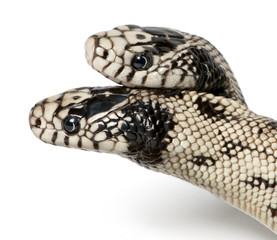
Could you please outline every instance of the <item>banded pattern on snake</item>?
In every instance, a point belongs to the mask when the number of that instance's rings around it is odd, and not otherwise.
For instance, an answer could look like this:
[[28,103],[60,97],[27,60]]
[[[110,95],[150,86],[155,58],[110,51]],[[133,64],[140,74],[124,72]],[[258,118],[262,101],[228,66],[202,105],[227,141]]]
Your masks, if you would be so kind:
[[[89,63],[97,70],[109,78],[126,86],[125,87],[87,88],[73,89],[38,102],[31,110],[29,119],[32,132],[44,142],[56,145],[103,152],[115,153],[127,158],[149,169],[177,177],[203,188],[235,207],[255,218],[277,234],[277,122],[272,119],[255,114],[247,108],[237,83],[228,65],[222,55],[208,42],[201,38],[170,29],[158,28],[144,28],[129,25],[119,27],[114,30],[93,35],[86,43],[86,56]],[[160,63],[168,69],[162,72]],[[184,72],[180,75],[179,70]]]

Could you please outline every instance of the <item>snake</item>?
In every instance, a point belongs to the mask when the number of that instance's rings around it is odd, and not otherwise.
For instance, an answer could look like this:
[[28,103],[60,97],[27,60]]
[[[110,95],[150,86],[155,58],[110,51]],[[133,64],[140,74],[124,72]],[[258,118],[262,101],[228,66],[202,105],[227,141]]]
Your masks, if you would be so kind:
[[134,25],[128,25],[92,35],[85,44],[87,62],[100,73],[123,86],[93,87],[75,88],[42,100],[36,103],[29,113],[29,124],[34,135],[45,143],[72,148],[116,154],[128,159],[147,169],[174,176],[208,191],[222,200],[252,217],[277,234],[277,121],[254,113],[247,106],[237,82],[226,61],[216,48],[207,41],[199,37],[168,28],[148,27],[141,27]]

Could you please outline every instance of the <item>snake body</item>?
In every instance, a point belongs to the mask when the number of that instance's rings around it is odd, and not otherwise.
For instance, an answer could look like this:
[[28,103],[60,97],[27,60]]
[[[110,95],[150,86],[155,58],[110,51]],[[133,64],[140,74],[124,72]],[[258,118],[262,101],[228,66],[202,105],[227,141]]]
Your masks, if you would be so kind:
[[[255,218],[277,234],[277,121],[255,114],[247,108],[243,96],[229,67],[222,55],[209,43],[201,38],[170,29],[158,28],[144,28],[129,25],[119,27],[114,30],[93,35],[86,43],[86,54],[88,62],[98,71],[109,78],[126,86],[118,87],[98,87],[73,89],[38,102],[31,110],[29,119],[32,132],[45,143],[94,151],[119,154],[149,169],[177,177],[207,190],[226,202]],[[183,79],[175,76],[175,69],[184,70]],[[161,64],[168,65],[167,71],[160,71]],[[179,44],[169,47],[173,37]],[[159,41],[158,47],[162,49],[159,53],[155,50]],[[138,41],[152,38],[147,43]],[[153,40],[153,38],[166,39],[168,40]],[[133,72],[128,73],[130,67]],[[204,78],[205,73],[210,76]],[[175,64],[174,60],[179,59]],[[111,52],[116,52],[116,56]]]

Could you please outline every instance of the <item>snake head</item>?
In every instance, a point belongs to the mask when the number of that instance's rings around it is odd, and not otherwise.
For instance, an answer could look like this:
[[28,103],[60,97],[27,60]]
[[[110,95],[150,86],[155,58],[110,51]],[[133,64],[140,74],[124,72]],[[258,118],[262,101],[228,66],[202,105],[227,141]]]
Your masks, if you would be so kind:
[[195,90],[199,92],[208,92],[218,96],[223,96],[244,102],[242,94],[230,68],[223,56],[213,45],[203,38],[176,30],[167,28],[155,27],[142,27],[135,25],[118,26],[112,30],[95,34],[88,38],[85,45],[87,63],[100,73],[115,82],[128,87],[136,87],[182,89]]
[[165,81],[165,73],[170,70],[170,63],[165,60],[173,57],[175,50],[187,41],[186,40],[180,31],[164,28],[144,27],[144,28],[134,25],[127,25],[125,26],[120,26],[112,30],[95,34],[88,38],[85,44],[87,62],[96,70],[117,83],[130,87],[139,87],[143,86],[148,87],[157,87],[158,84],[163,84],[163,87],[170,88],[176,87],[178,85],[173,76],[172,81]]
[[76,134],[77,134],[83,129],[85,122],[85,118],[83,118],[81,112],[74,114],[70,114],[70,109],[74,107],[77,109],[81,106],[82,102],[86,101],[92,97],[91,93],[85,89],[78,89],[78,91],[71,90],[45,99],[38,102],[31,110],[29,116],[29,121],[31,129],[36,137],[47,143],[51,143],[57,145],[64,146],[68,146],[72,144],[74,147],[78,138]]
[[33,132],[38,138],[47,143],[61,146],[70,147],[101,152],[106,152],[119,154],[147,167],[153,166],[162,161],[162,154],[171,139],[167,134],[174,126],[172,115],[166,108],[161,106],[158,100],[158,95],[152,95],[149,91],[134,89],[130,89],[123,87],[108,87],[106,88],[81,88],[68,91],[43,100],[39,102],[32,108],[29,119],[31,128]]

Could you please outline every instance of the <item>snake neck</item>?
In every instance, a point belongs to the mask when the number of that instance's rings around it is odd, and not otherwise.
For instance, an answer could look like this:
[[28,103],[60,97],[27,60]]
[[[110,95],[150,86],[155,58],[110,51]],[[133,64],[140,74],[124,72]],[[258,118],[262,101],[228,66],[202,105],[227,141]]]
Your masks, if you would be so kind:
[[200,37],[194,36],[194,38],[188,41],[180,50],[176,51],[174,55],[166,55],[161,58],[160,69],[168,67],[173,70],[168,71],[167,76],[173,79],[177,75],[182,75],[181,79],[178,84],[176,84],[175,88],[180,88],[202,92],[210,93],[216,96],[222,96],[236,100],[246,105],[244,98],[232,71],[231,70],[229,65],[220,52],[208,42]]
[[257,115],[249,110],[243,105],[238,106],[238,102],[219,97],[214,98],[208,94],[199,94],[190,97],[193,104],[184,101],[186,108],[182,115],[176,112],[173,119],[176,123],[174,130],[169,132],[172,139],[163,155],[163,163],[154,167],[158,171],[163,172],[174,176],[189,182],[207,190],[233,206],[243,211],[252,216],[272,230],[276,232],[277,228],[277,179],[276,172],[277,166],[276,162],[277,152],[277,122],[269,118]]

